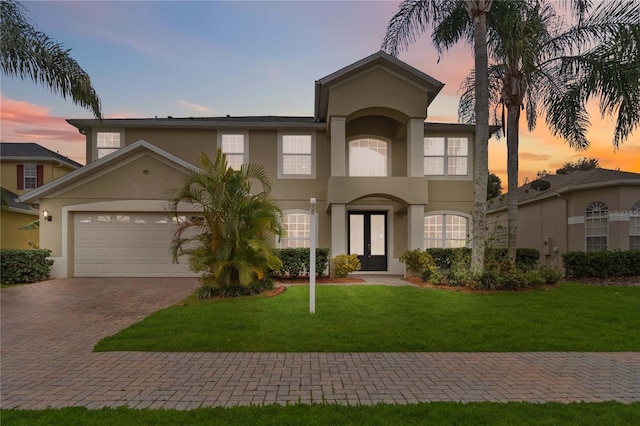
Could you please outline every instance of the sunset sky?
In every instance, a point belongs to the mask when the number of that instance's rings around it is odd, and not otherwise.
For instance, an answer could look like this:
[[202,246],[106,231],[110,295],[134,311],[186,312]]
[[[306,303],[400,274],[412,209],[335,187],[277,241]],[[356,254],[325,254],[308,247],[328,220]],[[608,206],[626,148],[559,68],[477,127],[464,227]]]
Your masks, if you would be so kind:
[[[314,81],[379,50],[389,20],[397,10],[399,2],[386,1],[260,2],[198,2],[146,1],[142,2],[54,1],[38,2],[23,2],[37,28],[71,49],[71,54],[89,74],[102,101],[104,114],[106,118],[170,116],[278,115],[313,116]],[[91,118],[90,113],[33,82],[10,78],[2,75],[0,96],[2,142],[36,142],[84,164],[84,138],[64,118]],[[550,136],[542,118],[533,134],[521,125],[520,162],[520,181],[534,178],[538,170],[554,171],[564,163],[584,157],[598,157],[602,167],[640,172],[640,135],[638,131],[615,153],[612,145],[614,122],[610,119],[601,120],[596,104],[589,107],[592,114],[591,149],[576,153],[562,141]],[[458,87],[473,64],[471,47],[460,44],[439,58],[426,35],[398,58],[444,83],[445,87],[429,110],[429,121],[457,122]],[[490,140],[489,170],[501,176],[506,187],[506,140]]]

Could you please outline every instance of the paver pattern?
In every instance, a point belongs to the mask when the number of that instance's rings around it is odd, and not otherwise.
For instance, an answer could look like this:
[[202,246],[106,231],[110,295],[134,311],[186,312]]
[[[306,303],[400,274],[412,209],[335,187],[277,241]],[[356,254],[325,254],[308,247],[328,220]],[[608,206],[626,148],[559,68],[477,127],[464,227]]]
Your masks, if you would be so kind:
[[91,408],[120,406],[187,409],[203,406],[223,406],[276,403],[338,403],[342,404],[411,403],[422,401],[473,401],[590,402],[614,400],[624,402],[640,401],[640,353],[272,353],[200,353],[90,352],[97,341],[186,296],[198,286],[196,279],[76,279],[46,281],[46,282],[1,290],[0,407],[38,409],[49,407],[80,406]]

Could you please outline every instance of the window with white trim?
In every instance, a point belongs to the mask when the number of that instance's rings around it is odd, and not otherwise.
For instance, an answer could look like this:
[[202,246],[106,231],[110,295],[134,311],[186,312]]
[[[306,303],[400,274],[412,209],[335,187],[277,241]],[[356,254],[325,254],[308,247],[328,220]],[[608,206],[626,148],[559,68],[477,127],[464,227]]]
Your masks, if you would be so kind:
[[29,190],[37,188],[37,164],[24,164],[24,189]]
[[365,138],[354,140],[349,142],[349,176],[364,176],[368,177],[387,176],[388,151],[387,142],[377,139]]
[[427,176],[468,176],[469,139],[464,137],[424,137],[424,174]]
[[247,151],[246,142],[246,133],[241,133],[239,134],[222,134],[220,139],[219,146],[223,153],[226,155],[228,166],[235,170],[239,170],[243,164],[247,162],[246,155]]
[[633,204],[631,208],[629,222],[629,249],[631,250],[640,249],[640,199]]
[[469,221],[467,217],[453,214],[435,214],[424,216],[424,248],[455,248],[467,246],[468,237]]
[[589,204],[586,210],[585,215],[586,251],[590,252],[591,251],[606,250],[608,247],[608,208],[606,204],[602,202],[597,201]]
[[122,146],[122,133],[118,131],[96,131],[96,147],[97,153],[96,158],[99,159],[105,156],[115,152]]
[[282,225],[284,229],[284,235],[280,238],[279,247],[282,248],[287,248],[310,247],[310,229],[311,225],[310,214],[304,211],[292,211],[288,212],[284,212]]
[[279,133],[278,137],[279,171],[279,178],[311,178],[315,177],[314,150],[314,138],[312,134]]

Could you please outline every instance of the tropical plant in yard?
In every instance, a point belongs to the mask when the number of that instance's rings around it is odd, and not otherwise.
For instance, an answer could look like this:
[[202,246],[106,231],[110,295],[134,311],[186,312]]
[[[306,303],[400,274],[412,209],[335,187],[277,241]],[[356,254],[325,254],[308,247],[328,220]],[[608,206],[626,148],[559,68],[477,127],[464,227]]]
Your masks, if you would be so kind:
[[48,87],[55,93],[61,95],[65,98],[70,97],[73,102],[91,111],[97,119],[102,117],[100,101],[91,83],[89,76],[69,54],[70,49],[52,39],[44,33],[37,30],[26,16],[26,9],[19,3],[13,0],[1,0],[0,5],[0,67],[4,75],[12,77],[27,78]]
[[[280,267],[280,261],[268,242],[272,237],[281,235],[281,210],[270,195],[271,185],[263,166],[254,163],[245,164],[238,170],[229,167],[225,156],[219,149],[213,162],[204,152],[199,155],[199,169],[188,175],[183,185],[169,199],[169,208],[173,215],[175,226],[171,247],[172,254],[176,262],[181,256],[188,256],[191,269],[201,274],[201,283],[214,289],[216,294],[229,295],[254,292],[250,289],[260,288],[258,283],[267,279],[269,271]],[[198,212],[185,216],[180,210],[185,204]],[[253,190],[253,183],[260,184],[260,192]]]
[[[495,110],[502,106],[502,124],[506,126],[508,157],[508,213],[507,242],[510,261],[515,261],[517,226],[518,149],[520,115],[524,109],[528,130],[535,129],[538,115],[544,115],[547,125],[555,136],[562,137],[574,149],[585,149],[590,145],[585,133],[590,121],[585,106],[590,99],[599,99],[601,115],[616,116],[616,128],[613,141],[615,148],[627,139],[640,122],[640,56],[637,51],[640,38],[640,3],[623,0],[602,1],[594,5],[588,1],[570,1],[571,9],[576,16],[576,23],[567,27],[551,3],[544,0],[497,2],[488,20],[489,48],[492,60],[489,70],[490,101]],[[460,100],[459,115],[462,121],[473,122],[476,98],[473,71],[463,86],[464,92]]]
[[[484,253],[486,230],[486,201],[488,174],[489,105],[487,37],[487,15],[494,2],[490,0],[405,0],[399,5],[399,10],[389,22],[382,46],[382,49],[395,56],[399,53],[400,48],[407,48],[409,44],[415,42],[419,36],[430,28],[433,32],[435,45],[440,53],[462,39],[474,45],[474,67],[476,71],[474,80],[475,98],[475,162],[474,169],[475,195],[473,215],[472,257],[471,268],[476,274],[484,270]],[[453,30],[455,33],[448,33],[450,42],[436,42],[436,32]]]

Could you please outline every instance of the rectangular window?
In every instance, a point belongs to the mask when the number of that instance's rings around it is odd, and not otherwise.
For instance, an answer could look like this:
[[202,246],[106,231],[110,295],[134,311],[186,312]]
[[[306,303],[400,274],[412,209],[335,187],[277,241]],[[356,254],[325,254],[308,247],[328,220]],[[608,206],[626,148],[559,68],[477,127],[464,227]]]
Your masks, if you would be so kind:
[[98,131],[96,135],[97,160],[98,159],[105,157],[105,156],[115,152],[121,147],[121,132],[103,131]]
[[285,213],[283,217],[283,227],[285,231],[284,235],[280,240],[279,248],[289,248],[310,247],[310,213]]
[[468,176],[469,139],[462,137],[428,137],[424,139],[424,174],[427,176]]
[[221,138],[220,147],[223,153],[226,155],[228,166],[235,170],[239,170],[244,163],[246,163],[245,156],[246,152],[245,139],[245,134],[223,134]]
[[438,214],[425,216],[424,221],[424,248],[453,248],[464,247],[467,245],[468,223],[468,219],[462,216],[451,214]]
[[640,216],[640,212],[633,212],[639,216],[631,216],[629,222],[629,249],[632,250],[640,249]]
[[37,188],[37,166],[34,164],[24,164],[24,189],[29,190]]
[[315,178],[315,134],[291,133],[278,132],[278,178],[283,179],[306,179]]

